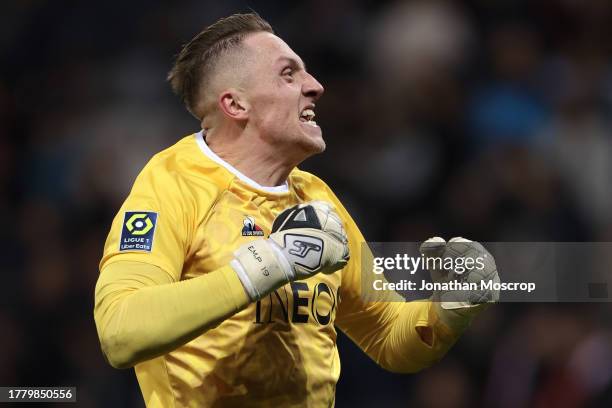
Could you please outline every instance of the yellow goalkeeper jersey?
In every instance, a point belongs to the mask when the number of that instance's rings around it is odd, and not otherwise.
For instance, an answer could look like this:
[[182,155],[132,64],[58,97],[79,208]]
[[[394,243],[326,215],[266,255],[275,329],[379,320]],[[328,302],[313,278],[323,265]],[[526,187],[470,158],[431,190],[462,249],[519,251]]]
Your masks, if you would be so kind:
[[[336,342],[336,326],[343,330],[366,352],[382,366],[399,371],[415,371],[440,358],[450,343],[425,344],[416,335],[415,326],[431,326],[441,339],[443,331],[426,301],[413,305],[398,303],[366,303],[360,296],[360,256],[363,237],[347,212],[326,184],[312,174],[294,169],[283,186],[263,187],[242,174],[211,151],[200,132],[183,138],[178,143],[153,157],[137,178],[131,192],[115,218],[105,246],[100,268],[120,260],[137,261],[154,265],[169,273],[174,281],[188,280],[227,266],[235,249],[246,242],[268,235],[274,218],[284,209],[306,201],[323,200],[333,203],[346,224],[352,258],[346,268],[330,275],[319,274],[306,280],[289,283],[180,347],[162,356],[136,364],[135,371],[147,406],[178,407],[235,406],[239,407],[258,406],[282,407],[299,406],[325,407],[334,405],[335,388],[340,372],[340,362]],[[398,328],[399,321],[408,322]],[[156,316],[142,316],[154,320]]]

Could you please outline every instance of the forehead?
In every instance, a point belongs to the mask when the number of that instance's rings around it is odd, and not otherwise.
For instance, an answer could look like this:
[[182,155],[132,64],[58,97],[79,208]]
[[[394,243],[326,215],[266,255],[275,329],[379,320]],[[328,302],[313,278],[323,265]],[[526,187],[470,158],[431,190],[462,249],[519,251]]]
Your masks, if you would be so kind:
[[258,32],[247,36],[244,40],[244,44],[258,56],[261,56],[263,61],[264,60],[271,64],[279,64],[287,60],[293,60],[303,67],[304,64],[300,57],[280,38],[272,33],[264,32]]

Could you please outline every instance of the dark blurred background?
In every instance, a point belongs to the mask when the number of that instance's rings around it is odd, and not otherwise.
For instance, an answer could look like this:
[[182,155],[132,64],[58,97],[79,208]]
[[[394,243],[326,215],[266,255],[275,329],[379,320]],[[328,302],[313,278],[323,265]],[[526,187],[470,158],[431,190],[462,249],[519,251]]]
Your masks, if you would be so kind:
[[[0,11],[0,264],[3,279],[0,290],[0,385],[77,385],[80,406],[105,407],[139,407],[143,404],[132,370],[113,370],[102,358],[93,321],[93,288],[98,275],[97,266],[110,223],[136,176],[151,155],[199,128],[172,94],[164,78],[180,45],[221,16],[252,8],[264,16],[305,61],[327,91],[318,105],[317,118],[328,143],[328,151],[302,166],[324,178],[346,204],[369,241],[418,241],[433,235],[460,235],[483,241],[610,241],[612,237],[612,2],[607,0],[383,1],[197,1],[167,2],[150,0],[94,2],[23,0],[1,2]],[[339,338],[343,370],[337,390],[338,407],[612,407],[612,353],[610,303],[584,304],[499,304],[482,315],[441,363],[415,376],[384,373],[344,337]]]

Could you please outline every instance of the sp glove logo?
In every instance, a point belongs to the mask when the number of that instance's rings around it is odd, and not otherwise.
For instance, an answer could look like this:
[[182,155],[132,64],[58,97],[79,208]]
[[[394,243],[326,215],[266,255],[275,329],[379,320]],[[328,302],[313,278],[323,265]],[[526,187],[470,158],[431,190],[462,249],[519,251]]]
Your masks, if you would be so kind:
[[289,252],[290,254],[295,255],[303,259],[311,250],[317,251],[321,251],[321,246],[308,242],[297,240],[293,241],[294,248],[290,249]]
[[311,236],[292,234],[289,233],[284,235],[285,244],[285,248],[289,248],[288,252],[289,256],[294,257],[293,261],[297,264],[309,269],[314,270],[320,267],[323,250],[323,240],[315,236]]

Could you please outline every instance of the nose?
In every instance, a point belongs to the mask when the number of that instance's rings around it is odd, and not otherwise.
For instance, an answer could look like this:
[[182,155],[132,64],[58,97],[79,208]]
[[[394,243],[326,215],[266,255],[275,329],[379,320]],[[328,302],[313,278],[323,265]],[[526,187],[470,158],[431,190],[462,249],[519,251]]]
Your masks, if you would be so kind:
[[310,74],[306,72],[306,77],[302,89],[304,95],[311,98],[315,101],[321,97],[324,92],[324,87]]

